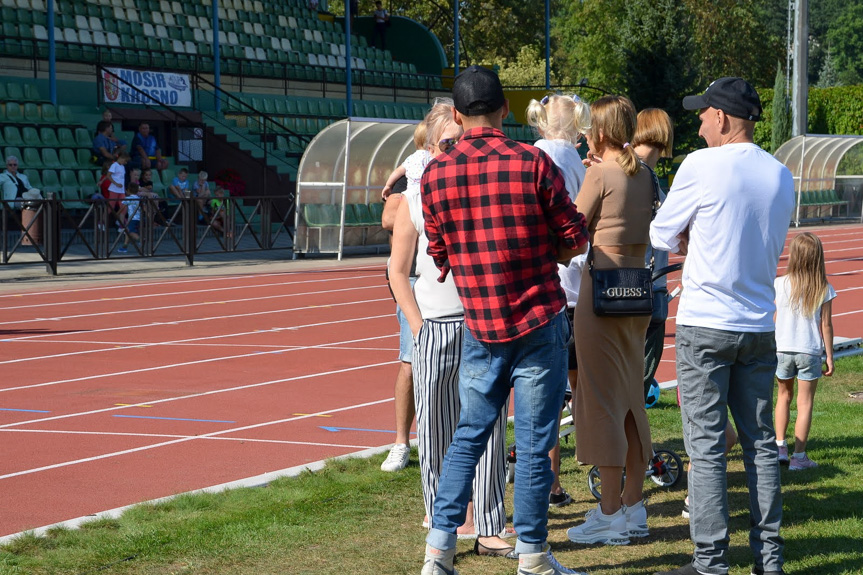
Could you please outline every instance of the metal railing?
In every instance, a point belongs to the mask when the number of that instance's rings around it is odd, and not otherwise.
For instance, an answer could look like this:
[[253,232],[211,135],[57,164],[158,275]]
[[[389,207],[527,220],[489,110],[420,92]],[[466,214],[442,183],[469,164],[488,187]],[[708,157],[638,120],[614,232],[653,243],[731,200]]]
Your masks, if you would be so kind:
[[0,201],[0,265],[24,265],[45,264],[49,274],[56,275],[60,264],[64,262],[131,258],[182,257],[189,266],[193,266],[196,255],[267,250],[293,250],[293,197],[226,197],[218,207],[210,203],[213,198],[144,198],[140,200],[140,221],[137,234],[112,202],[101,198],[91,201],[82,209],[80,201],[62,200],[50,192],[47,199],[26,201],[22,209],[21,201]]

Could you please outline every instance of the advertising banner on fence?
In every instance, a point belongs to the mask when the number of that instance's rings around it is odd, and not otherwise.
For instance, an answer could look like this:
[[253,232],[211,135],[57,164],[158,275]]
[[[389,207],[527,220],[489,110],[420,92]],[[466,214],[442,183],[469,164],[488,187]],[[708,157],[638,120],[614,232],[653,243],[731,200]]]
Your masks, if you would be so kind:
[[171,106],[191,107],[192,103],[190,84],[190,79],[189,75],[154,71],[125,69],[119,68],[107,68],[102,72],[103,96],[106,104],[154,104],[159,103]]

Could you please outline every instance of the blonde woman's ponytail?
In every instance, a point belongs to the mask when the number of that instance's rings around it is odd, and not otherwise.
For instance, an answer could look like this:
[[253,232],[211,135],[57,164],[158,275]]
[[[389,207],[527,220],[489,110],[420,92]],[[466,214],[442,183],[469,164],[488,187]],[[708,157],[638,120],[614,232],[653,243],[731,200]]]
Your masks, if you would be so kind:
[[629,176],[633,176],[639,172],[640,168],[640,160],[634,150],[632,145],[628,142],[624,142],[622,153],[618,156],[617,161],[625,173]]
[[545,106],[540,102],[534,99],[531,99],[526,110],[526,119],[528,124],[535,129],[540,137],[544,134],[548,126],[548,121]]

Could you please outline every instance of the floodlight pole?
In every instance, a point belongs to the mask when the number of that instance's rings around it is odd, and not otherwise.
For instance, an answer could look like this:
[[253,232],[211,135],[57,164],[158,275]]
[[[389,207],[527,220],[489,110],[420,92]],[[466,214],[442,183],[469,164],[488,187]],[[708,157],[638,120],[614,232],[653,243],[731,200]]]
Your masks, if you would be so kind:
[[460,55],[459,50],[459,0],[454,0],[454,26],[453,30],[454,46],[454,77],[459,74]]
[[54,0],[48,0],[47,5],[47,26],[49,39],[48,48],[49,74],[49,98],[53,106],[57,106],[56,68],[56,54],[55,35]]
[[[346,110],[348,118],[353,117],[352,96],[352,74],[351,57],[352,53],[351,28],[351,23],[350,0],[345,0],[345,27],[346,41],[345,45],[346,77],[345,85],[346,93]],[[340,255],[341,257],[341,248]]]
[[808,55],[808,0],[796,0],[795,12],[794,47],[792,90],[792,137],[802,135],[807,132],[808,101],[808,75],[807,71]]
[[545,72],[546,86],[547,91],[551,89],[550,76],[550,60],[551,56],[550,37],[550,0],[545,0],[545,20],[546,62],[546,68]]
[[212,0],[212,19],[213,41],[214,78],[215,91],[214,94],[214,106],[217,113],[221,111],[220,90],[220,52],[219,29],[218,0]]

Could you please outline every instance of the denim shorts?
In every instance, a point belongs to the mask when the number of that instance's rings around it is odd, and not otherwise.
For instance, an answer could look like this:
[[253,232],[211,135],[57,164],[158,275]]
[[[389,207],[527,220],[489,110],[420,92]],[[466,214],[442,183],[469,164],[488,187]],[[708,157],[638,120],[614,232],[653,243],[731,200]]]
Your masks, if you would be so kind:
[[[409,325],[401,309],[397,304],[396,311],[396,316],[400,326],[399,341],[400,346],[398,359],[405,363],[411,363],[414,344],[414,338]],[[416,277],[410,277],[410,284],[412,289],[416,281]]]
[[822,377],[822,360],[820,355],[816,355],[800,353],[792,353],[778,352],[777,355],[778,362],[776,374],[777,378],[785,380],[792,379],[796,376],[799,380],[808,381],[813,381]]

